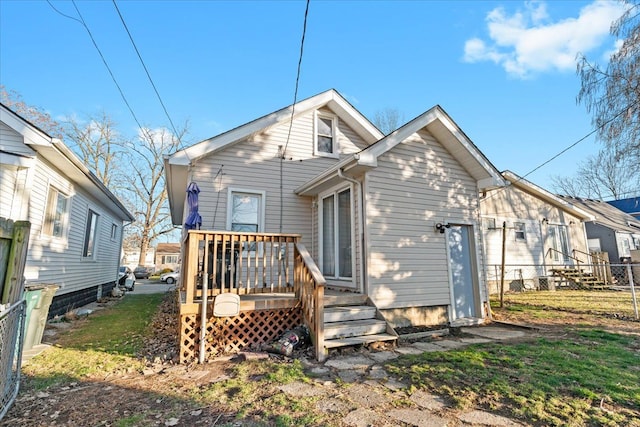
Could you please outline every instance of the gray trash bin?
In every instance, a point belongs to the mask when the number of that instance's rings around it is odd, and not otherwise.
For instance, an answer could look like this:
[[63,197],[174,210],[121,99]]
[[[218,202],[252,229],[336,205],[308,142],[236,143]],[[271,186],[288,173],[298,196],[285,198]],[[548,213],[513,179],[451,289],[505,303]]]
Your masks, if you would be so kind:
[[45,328],[49,310],[51,304],[54,296],[59,287],[58,285],[53,285],[49,284],[40,286],[40,296],[31,313],[25,336],[25,343],[23,349],[27,350],[41,343]]

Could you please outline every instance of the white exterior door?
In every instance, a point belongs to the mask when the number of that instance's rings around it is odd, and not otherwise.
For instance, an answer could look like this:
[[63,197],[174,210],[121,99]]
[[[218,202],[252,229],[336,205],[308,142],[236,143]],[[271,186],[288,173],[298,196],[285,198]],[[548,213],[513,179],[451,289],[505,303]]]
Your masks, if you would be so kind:
[[325,194],[320,199],[320,213],[319,217],[320,227],[320,267],[325,278],[334,280],[333,284],[339,286],[354,287],[353,274],[353,268],[354,262],[352,254],[353,240],[353,215],[351,187]]
[[570,257],[570,252],[567,228],[567,225],[548,225],[548,235],[550,247],[553,249],[550,254],[551,264],[562,264],[569,265],[573,263]]
[[479,298],[478,293],[476,264],[474,260],[474,249],[471,238],[473,230],[471,226],[461,225],[451,225],[447,232],[448,249],[450,264],[450,275],[452,290],[452,313],[453,319],[478,318],[478,302]]

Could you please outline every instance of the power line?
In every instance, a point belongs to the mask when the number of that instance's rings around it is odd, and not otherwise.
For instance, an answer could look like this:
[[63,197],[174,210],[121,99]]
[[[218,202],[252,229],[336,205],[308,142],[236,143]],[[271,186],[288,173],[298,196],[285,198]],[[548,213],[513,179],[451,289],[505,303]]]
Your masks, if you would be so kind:
[[[619,112],[598,126],[587,134],[539,165],[524,175],[518,177],[518,179],[511,184],[517,183],[554,160],[569,150],[585,140],[589,137],[597,132],[620,116],[626,113],[629,109],[634,107],[640,103],[640,99],[626,106]],[[494,193],[486,197],[485,201],[496,196],[506,189],[508,186],[500,188]]]
[[[178,132],[173,122],[154,82],[150,75],[149,71],[142,57],[123,17],[117,5],[116,0],[111,0],[125,29],[137,55],[152,87],[158,99],[171,126],[175,136],[177,137],[181,148],[184,150],[185,148]],[[185,152],[188,160],[190,160],[187,153]]]
[[292,106],[292,110],[291,119],[288,131],[287,138],[284,149],[281,154],[282,158],[284,158],[288,145],[290,138],[292,127],[295,107],[297,100],[298,91],[302,60],[303,56],[304,48],[304,44],[306,32],[308,15],[310,0],[307,0],[306,5],[303,24],[303,28],[300,47],[300,51],[295,85],[294,98]]
[[140,123],[135,113],[129,103],[123,91],[114,75],[97,43],[94,38],[89,28],[81,14],[76,4],[75,0],[71,0],[77,13],[80,18],[80,20],[74,18],[67,15],[61,13],[56,9],[54,8],[57,12],[64,16],[68,18],[73,19],[81,23],[87,32],[94,46],[98,52],[102,60],[119,92],[125,104],[129,110],[136,123],[141,130],[144,129]]
[[292,106],[291,117],[288,130],[286,142],[284,148],[281,147],[281,152],[279,153],[280,163],[279,167],[280,189],[280,199],[279,232],[283,232],[283,185],[284,176],[283,175],[283,165],[288,144],[290,139],[294,117],[297,99],[302,60],[303,56],[308,14],[309,8],[310,0],[307,0],[304,16],[302,36],[301,38],[299,59],[298,61],[293,102]]

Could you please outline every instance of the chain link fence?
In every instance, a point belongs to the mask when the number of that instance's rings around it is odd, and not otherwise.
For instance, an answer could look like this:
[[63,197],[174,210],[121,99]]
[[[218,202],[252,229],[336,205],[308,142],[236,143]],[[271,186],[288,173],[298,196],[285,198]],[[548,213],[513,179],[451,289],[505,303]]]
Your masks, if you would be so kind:
[[26,306],[26,302],[23,300],[0,312],[0,421],[3,418],[18,394],[22,353],[23,336]]
[[640,283],[640,264],[612,264],[608,263],[590,264],[581,264],[574,265],[505,265],[503,270],[502,265],[488,265],[486,272],[487,285],[492,299],[500,298],[501,294],[512,296],[522,302],[570,311],[609,315],[631,320],[639,320],[637,294]]

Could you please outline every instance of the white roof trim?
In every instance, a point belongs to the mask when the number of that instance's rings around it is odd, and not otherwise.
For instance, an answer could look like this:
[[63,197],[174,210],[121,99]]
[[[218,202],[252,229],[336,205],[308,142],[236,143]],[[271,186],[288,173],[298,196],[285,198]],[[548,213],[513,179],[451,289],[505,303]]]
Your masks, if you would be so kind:
[[[286,107],[221,134],[202,141],[192,146],[168,156],[168,164],[187,166],[191,162],[248,137],[253,134],[278,123],[290,120],[294,105]],[[295,104],[295,115],[301,114],[324,106],[328,106],[337,113],[340,119],[352,127],[368,144],[372,144],[384,136],[372,123],[349,103],[333,88],[319,94],[301,101]]]
[[[72,179],[101,202],[104,206],[109,208],[124,221],[134,221],[134,217],[117,198],[78,158],[60,139],[53,138],[0,103],[0,120],[5,123],[23,136],[25,145],[36,151],[45,159],[66,173],[67,179]],[[73,166],[71,170],[65,166],[69,165]]]
[[[369,147],[343,161],[313,178],[295,190],[295,194],[308,195],[313,194],[314,188],[320,186],[326,181],[332,179],[339,169],[351,167],[355,165],[367,168],[377,167],[377,160],[379,156],[385,153],[404,141],[418,131],[436,122],[441,123],[450,134],[464,149],[484,172],[483,176],[476,177],[479,189],[489,189],[504,186],[505,182],[501,174],[459,128],[440,106],[435,106]],[[462,158],[457,160],[462,162]]]
[[503,186],[505,183],[500,173],[464,133],[440,106],[436,105],[424,113],[412,120],[377,143],[363,151],[362,156],[369,154],[377,157],[388,151],[405,140],[414,133],[437,122],[444,126],[457,143],[459,143],[477,164],[486,172],[486,176],[482,177],[476,177],[478,183],[481,188],[487,188]]
[[507,181],[516,187],[518,187],[547,202],[567,211],[568,211],[584,220],[592,221],[596,218],[584,210],[567,201],[555,195],[510,171],[506,170],[501,173]]

